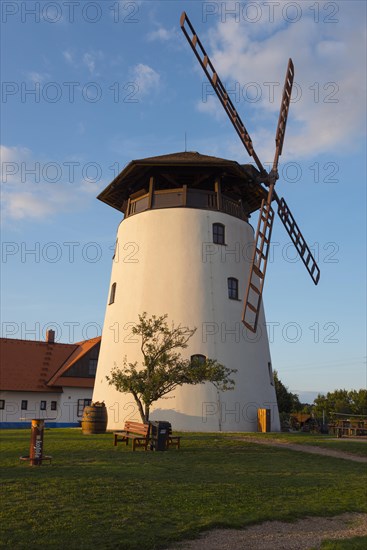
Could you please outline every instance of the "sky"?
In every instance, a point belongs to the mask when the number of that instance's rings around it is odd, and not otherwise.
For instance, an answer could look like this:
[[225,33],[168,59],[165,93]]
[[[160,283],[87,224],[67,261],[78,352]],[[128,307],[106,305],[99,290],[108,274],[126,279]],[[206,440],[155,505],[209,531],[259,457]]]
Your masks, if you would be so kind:
[[272,163],[281,92],[289,56],[295,64],[295,80],[276,190],[285,198],[319,264],[322,278],[315,288],[279,220],[274,225],[264,296],[273,366],[286,386],[310,403],[317,392],[366,388],[366,3],[361,1],[235,2],[163,1],[76,1],[42,2],[4,0],[1,4],[1,218],[2,251],[1,264],[1,337],[43,340],[48,327],[55,328],[57,341],[74,342],[101,334],[108,290],[115,235],[122,215],[95,198],[130,160],[187,150],[248,163],[252,162],[210,87],[179,26],[181,12],[185,9],[251,136],[257,154],[267,168]]

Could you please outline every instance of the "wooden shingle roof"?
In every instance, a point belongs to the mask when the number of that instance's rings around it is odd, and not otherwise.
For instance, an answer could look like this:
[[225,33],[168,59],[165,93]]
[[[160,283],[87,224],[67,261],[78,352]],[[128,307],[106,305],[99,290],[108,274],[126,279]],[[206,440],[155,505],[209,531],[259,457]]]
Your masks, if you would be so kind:
[[103,191],[98,195],[98,199],[121,212],[125,213],[128,198],[140,191],[149,189],[149,180],[151,176],[155,176],[158,187],[162,181],[175,182],[176,186],[185,185],[193,188],[205,185],[206,181],[213,181],[215,177],[220,177],[222,184],[222,191],[230,195],[234,194],[236,199],[242,199],[248,206],[249,213],[260,208],[261,202],[267,193],[260,183],[261,176],[258,170],[252,165],[242,165],[235,161],[207,155],[203,155],[197,152],[177,152],[175,153],[140,159],[131,161]]

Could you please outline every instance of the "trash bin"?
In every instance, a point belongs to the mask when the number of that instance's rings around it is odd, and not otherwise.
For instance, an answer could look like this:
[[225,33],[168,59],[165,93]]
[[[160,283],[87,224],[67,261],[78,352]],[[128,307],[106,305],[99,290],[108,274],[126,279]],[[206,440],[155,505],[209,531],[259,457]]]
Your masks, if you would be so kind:
[[170,432],[171,428],[171,424],[166,421],[151,421],[151,438],[152,436],[151,445],[151,450],[160,451],[165,451],[167,448],[167,442]]

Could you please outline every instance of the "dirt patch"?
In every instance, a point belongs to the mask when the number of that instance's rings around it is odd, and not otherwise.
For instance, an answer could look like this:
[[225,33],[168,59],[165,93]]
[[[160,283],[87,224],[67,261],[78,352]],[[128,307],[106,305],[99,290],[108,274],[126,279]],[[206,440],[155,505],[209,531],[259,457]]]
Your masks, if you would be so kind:
[[358,456],[342,451],[314,446],[290,443],[287,441],[274,440],[270,439],[262,440],[257,438],[251,437],[235,437],[236,440],[264,445],[272,446],[280,448],[286,448],[290,450],[304,452],[312,454],[316,454],[349,460],[356,462],[363,463],[367,463],[367,457]]
[[181,550],[308,550],[312,548],[320,548],[322,540],[331,539],[335,540],[367,535],[367,514],[347,513],[331,518],[307,518],[291,523],[287,523],[276,521],[270,521],[241,530],[225,529],[217,529],[203,535],[198,539],[179,543],[170,549]]

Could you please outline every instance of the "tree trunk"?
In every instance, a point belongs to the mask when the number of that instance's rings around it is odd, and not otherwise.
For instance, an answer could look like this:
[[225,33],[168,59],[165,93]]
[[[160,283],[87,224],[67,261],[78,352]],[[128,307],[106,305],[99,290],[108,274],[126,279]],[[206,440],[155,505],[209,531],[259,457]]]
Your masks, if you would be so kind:
[[145,405],[145,422],[148,422],[149,420],[150,407],[147,405]]
[[142,403],[136,394],[132,392],[135,400],[137,404],[138,408],[141,418],[142,422],[145,423],[146,421],[144,412],[143,408]]

